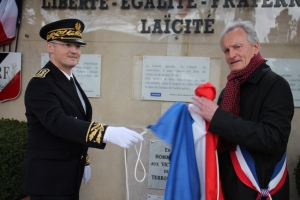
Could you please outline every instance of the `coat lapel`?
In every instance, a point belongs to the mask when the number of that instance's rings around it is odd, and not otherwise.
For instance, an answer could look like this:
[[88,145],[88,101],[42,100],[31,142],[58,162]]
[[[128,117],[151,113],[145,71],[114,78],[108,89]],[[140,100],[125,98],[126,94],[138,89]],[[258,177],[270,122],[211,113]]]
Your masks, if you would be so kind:
[[[49,61],[45,67],[46,68],[50,69],[51,73],[54,75],[55,83],[70,96],[71,99],[75,102],[83,116],[86,116],[82,104],[80,100],[74,84],[75,83],[70,82],[64,74],[55,66]],[[87,103],[87,97],[86,99],[84,98],[86,105]],[[82,92],[80,93],[83,94],[81,87],[80,88]],[[79,85],[77,81],[77,86]]]
[[86,119],[87,121],[91,121],[92,112],[92,108],[87,96],[86,95],[82,88],[81,87],[75,76],[73,75],[74,76],[74,80],[76,84],[76,85],[80,91],[81,94],[85,102],[86,106]]

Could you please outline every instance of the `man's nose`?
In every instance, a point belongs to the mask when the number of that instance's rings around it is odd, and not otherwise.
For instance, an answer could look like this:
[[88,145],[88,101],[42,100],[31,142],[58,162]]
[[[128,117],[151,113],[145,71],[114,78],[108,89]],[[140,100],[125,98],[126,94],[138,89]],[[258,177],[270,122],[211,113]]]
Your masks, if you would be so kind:
[[81,49],[77,47],[76,44],[71,44],[70,47],[69,47],[71,51],[76,51],[76,52],[80,50]]
[[234,50],[230,50],[228,54],[229,58],[234,58],[236,55],[236,51]]

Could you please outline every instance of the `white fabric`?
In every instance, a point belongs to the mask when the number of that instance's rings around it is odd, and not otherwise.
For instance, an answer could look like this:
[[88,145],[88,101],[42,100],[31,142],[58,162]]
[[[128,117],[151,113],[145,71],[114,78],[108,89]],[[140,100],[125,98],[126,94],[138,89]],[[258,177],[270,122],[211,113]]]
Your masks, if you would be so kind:
[[108,126],[105,132],[105,134],[103,140],[105,143],[109,142],[117,145],[123,148],[129,148],[134,143],[138,143],[141,141],[143,141],[143,137],[138,133],[124,127],[116,127]]
[[[205,160],[206,154],[205,156],[206,148],[206,142],[205,138],[206,132],[206,124],[204,119],[200,115],[193,112],[190,112],[191,116],[195,122],[192,125],[194,141],[197,164],[199,173],[199,177],[201,188],[201,200],[205,200],[205,176],[202,175],[205,174],[205,162],[202,162]],[[195,110],[199,110],[199,108],[192,104],[188,104],[189,108],[191,108]]]
[[5,11],[7,4],[8,0],[2,0],[0,3],[0,19],[1,19],[3,15],[5,12]]
[[18,8],[16,3],[15,0],[2,0],[0,4],[0,23],[3,27],[3,29],[7,37],[7,38],[11,38],[15,37],[16,31],[16,25],[18,14]]
[[91,176],[91,170],[90,165],[86,165],[84,171],[83,178],[82,176],[82,181],[83,183],[87,183],[89,180]]

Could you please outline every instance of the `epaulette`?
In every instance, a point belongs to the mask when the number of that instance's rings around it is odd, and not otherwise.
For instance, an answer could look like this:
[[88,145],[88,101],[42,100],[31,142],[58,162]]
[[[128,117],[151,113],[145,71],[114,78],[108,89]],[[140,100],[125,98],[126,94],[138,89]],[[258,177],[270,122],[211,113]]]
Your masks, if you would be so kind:
[[45,78],[45,76],[51,71],[47,68],[44,68],[40,70],[32,77],[39,78]]

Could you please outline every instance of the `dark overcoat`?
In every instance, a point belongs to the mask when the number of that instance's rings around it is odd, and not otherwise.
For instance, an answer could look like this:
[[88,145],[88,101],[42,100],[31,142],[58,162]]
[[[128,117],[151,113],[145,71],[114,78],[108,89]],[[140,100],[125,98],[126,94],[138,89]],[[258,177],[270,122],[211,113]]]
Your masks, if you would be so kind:
[[[268,65],[263,64],[241,85],[240,92],[240,116],[235,116],[220,108],[218,108],[210,124],[209,131],[229,140],[234,143],[244,147],[248,150],[255,162],[255,166],[260,184],[263,190],[267,188],[275,166],[281,159],[286,150],[291,128],[291,121],[293,117],[294,111],[293,97],[288,82],[282,77],[273,72]],[[258,193],[241,182],[236,175],[231,161],[229,153],[218,153],[219,158],[220,174],[224,194],[226,200],[255,200]],[[272,196],[272,200],[278,200],[289,199],[289,178],[287,177],[284,184],[278,192]],[[219,97],[218,104],[222,103],[223,91]]]

